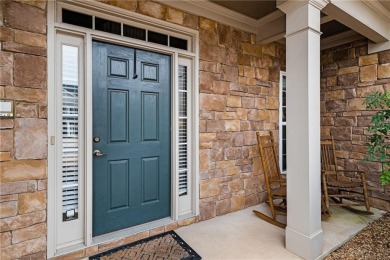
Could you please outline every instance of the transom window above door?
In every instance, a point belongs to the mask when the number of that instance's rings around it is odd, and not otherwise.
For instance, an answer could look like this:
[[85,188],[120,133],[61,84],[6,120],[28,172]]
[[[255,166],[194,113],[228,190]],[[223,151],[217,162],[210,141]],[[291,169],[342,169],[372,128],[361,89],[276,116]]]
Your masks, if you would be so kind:
[[189,48],[188,40],[163,33],[157,32],[155,31],[137,27],[122,23],[105,19],[91,15],[86,14],[73,11],[66,9],[62,9],[62,22],[65,23],[105,32],[132,38],[140,40],[158,44],[180,49],[184,50],[188,50]]

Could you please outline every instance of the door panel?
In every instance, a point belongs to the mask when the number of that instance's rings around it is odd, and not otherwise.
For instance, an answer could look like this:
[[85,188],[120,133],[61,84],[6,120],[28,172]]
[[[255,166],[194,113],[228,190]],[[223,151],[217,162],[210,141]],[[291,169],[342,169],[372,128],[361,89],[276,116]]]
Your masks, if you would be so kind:
[[93,177],[93,235],[95,236],[170,216],[171,212],[170,129],[170,89],[171,81],[170,60],[169,56],[98,42],[93,42],[93,132],[94,140],[93,149],[98,150],[105,155],[99,156],[94,156],[93,163],[94,170]]
[[114,77],[118,77],[129,78],[129,72],[128,68],[129,64],[129,60],[127,59],[121,59],[112,57],[108,57],[109,61],[109,72],[110,70],[109,76]]
[[158,107],[159,95],[155,93],[147,93],[143,92],[142,95],[142,139],[144,142],[149,141],[158,141],[158,137],[159,113],[158,115],[159,110]]
[[128,142],[128,127],[129,123],[128,118],[129,105],[128,100],[128,91],[118,90],[109,90],[109,114],[110,136],[110,142]]
[[109,193],[110,199],[110,205],[109,210],[113,210],[125,207],[129,207],[129,200],[128,195],[129,195],[128,176],[129,169],[128,160],[122,160],[118,161],[113,161],[109,162],[109,181],[110,189]]
[[159,162],[159,158],[157,157],[153,157],[155,158],[143,158],[142,161],[142,178],[143,176],[142,185],[143,190],[142,192],[143,196],[142,203],[145,204],[145,203],[158,202],[159,198],[159,184],[159,166],[158,168]]

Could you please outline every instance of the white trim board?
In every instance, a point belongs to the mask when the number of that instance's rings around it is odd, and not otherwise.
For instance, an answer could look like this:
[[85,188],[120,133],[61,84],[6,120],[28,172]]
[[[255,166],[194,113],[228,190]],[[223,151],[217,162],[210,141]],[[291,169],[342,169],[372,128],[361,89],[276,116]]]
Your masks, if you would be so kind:
[[332,16],[337,20],[357,32],[358,32],[374,42],[380,43],[389,41],[390,37],[390,24],[388,20],[383,17],[384,16],[390,15],[390,11],[388,14],[384,14],[380,9],[380,8],[388,10],[376,0],[371,2],[377,2],[377,5],[369,4],[365,1],[346,1],[334,0],[321,11]]
[[157,2],[191,13],[197,15],[201,16],[220,22],[251,33],[257,33],[257,20],[236,12],[224,7],[206,0],[179,0],[181,1],[173,0],[157,0]]
[[[223,23],[250,33],[256,34],[257,37],[256,42],[260,44],[266,44],[275,41],[281,40],[285,34],[285,28],[283,29],[280,24],[280,19],[284,18],[284,13],[282,11],[278,10],[257,20],[206,0],[156,0],[156,1],[175,8],[182,10]],[[361,6],[365,6],[369,8],[361,10],[371,10],[379,16],[383,20],[390,24],[390,10],[386,9],[378,0],[361,0]],[[321,40],[326,42],[322,43],[327,46],[336,46],[340,43],[339,36],[334,36]],[[321,24],[332,20],[341,20],[336,16],[341,14],[337,13],[321,18]],[[335,1],[326,1],[321,4],[325,4],[328,2],[334,3],[343,2],[339,0]],[[356,4],[354,8],[360,8]],[[333,43],[332,43],[333,39],[337,40]]]
[[362,2],[363,2],[371,8],[375,12],[381,17],[386,20],[386,21],[390,23],[390,10],[386,9],[381,3],[375,0],[362,0]]
[[361,35],[352,30],[350,30],[334,35],[330,36],[321,40],[321,50],[322,50],[338,46],[344,44],[352,42],[363,38],[365,37]]
[[369,41],[368,46],[368,54],[376,53],[382,51],[389,50],[390,48],[390,41],[383,43],[376,43]]

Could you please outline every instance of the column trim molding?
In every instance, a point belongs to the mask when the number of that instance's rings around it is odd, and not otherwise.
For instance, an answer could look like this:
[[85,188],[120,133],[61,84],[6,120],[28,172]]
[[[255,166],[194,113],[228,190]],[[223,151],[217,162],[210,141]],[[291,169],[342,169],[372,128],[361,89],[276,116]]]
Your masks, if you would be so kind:
[[[322,229],[320,229],[315,232],[310,236],[309,236],[289,227],[286,227],[286,237],[290,238],[288,241],[286,238],[286,248],[291,252],[307,259],[316,259],[323,254],[323,250],[321,250],[321,255],[317,256],[316,252],[319,248],[313,248],[313,244],[322,249],[322,244],[324,234]],[[321,243],[318,243],[319,240]]]
[[306,31],[309,31],[316,34],[320,36],[322,33],[321,31],[314,29],[311,27],[306,27],[304,28],[289,34],[286,34],[285,37],[286,38],[293,36],[297,34],[299,34]]
[[[300,1],[288,0],[279,4],[277,2],[277,8],[281,10],[285,13],[288,13],[294,10],[306,5],[310,5],[318,9],[318,10],[322,10],[326,5],[330,3],[330,0],[306,0]],[[277,1],[280,2],[280,0]]]

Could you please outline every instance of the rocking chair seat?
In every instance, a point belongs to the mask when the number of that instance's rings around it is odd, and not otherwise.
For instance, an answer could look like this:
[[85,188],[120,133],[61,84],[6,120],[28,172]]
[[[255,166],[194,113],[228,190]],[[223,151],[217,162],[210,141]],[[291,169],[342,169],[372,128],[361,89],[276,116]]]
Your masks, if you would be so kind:
[[275,196],[281,197],[285,197],[287,192],[286,186],[281,186],[283,187],[277,187],[279,188],[272,189],[272,195]]
[[354,182],[340,181],[327,181],[328,189],[329,187],[346,188],[351,188],[362,187],[362,183],[358,182]]

